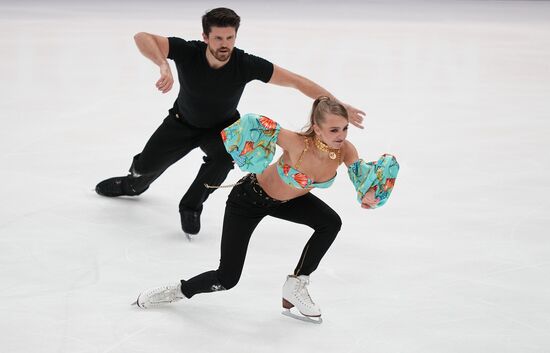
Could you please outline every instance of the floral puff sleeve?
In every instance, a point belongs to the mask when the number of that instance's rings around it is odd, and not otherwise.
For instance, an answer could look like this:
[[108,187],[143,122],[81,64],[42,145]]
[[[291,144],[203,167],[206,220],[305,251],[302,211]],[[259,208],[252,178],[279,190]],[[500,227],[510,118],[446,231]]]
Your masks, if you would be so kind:
[[233,124],[221,131],[221,136],[226,149],[232,157],[241,170],[254,173],[262,173],[269,165],[273,159],[275,151],[276,143],[280,130],[280,125],[274,121],[264,116],[256,114],[246,114]]
[[375,190],[375,197],[380,200],[376,208],[384,205],[392,192],[399,169],[399,165],[394,156],[385,153],[377,162],[366,162],[360,159],[355,162],[348,167],[348,174],[357,192],[357,200],[361,203],[364,196],[371,188]]

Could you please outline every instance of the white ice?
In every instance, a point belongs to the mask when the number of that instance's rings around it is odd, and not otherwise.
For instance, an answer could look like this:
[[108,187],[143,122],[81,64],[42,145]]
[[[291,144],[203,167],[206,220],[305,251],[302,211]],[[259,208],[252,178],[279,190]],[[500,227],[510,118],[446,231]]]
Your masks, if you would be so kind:
[[[478,352],[542,353],[550,351],[550,2],[538,1],[360,1],[317,2],[306,0],[274,2],[155,1],[49,2],[11,0],[0,3],[0,196],[0,351],[9,353],[244,352],[292,352],[455,353]],[[198,149],[172,167],[139,198],[106,199],[95,194],[94,185],[104,178],[125,174],[133,158],[162,120],[177,94],[177,87],[164,96],[154,89],[159,70],[136,50],[132,36],[140,31],[200,40],[200,18],[206,9],[223,5],[234,8],[242,17],[237,46],[318,82],[346,102],[367,111],[366,130],[351,129],[349,136],[365,159],[373,160],[385,152],[396,154],[402,168],[389,204],[373,212],[360,209],[344,168],[332,189],[314,191],[341,215],[345,226],[313,277],[310,292],[323,309],[324,324],[313,325],[281,316],[281,288],[286,275],[292,271],[311,230],[301,226],[266,218],[253,235],[241,283],[230,291],[201,295],[159,310],[141,311],[129,305],[141,290],[217,268],[223,210],[228,190],[216,191],[205,205],[202,232],[190,243],[180,230],[177,204],[198,170],[202,155]],[[287,128],[298,129],[305,125],[311,101],[297,91],[255,82],[247,87],[239,106],[241,113],[257,112],[274,118]],[[244,173],[232,171],[226,182],[235,182]]]

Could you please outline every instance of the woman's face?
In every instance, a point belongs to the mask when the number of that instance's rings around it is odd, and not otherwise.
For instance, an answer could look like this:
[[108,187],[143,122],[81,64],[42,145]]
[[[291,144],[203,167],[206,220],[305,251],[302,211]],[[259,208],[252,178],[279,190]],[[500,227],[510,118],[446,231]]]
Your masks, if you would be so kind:
[[346,139],[349,125],[348,121],[345,117],[338,115],[327,113],[324,122],[319,125],[315,124],[314,127],[314,131],[318,138],[332,148],[338,149],[342,147],[344,142]]

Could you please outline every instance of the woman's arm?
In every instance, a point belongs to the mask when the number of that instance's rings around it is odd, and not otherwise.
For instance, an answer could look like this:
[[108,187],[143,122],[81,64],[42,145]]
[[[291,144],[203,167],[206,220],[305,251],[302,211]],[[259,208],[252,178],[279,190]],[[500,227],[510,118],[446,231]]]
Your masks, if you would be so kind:
[[267,117],[257,114],[245,114],[241,118],[231,125],[221,131],[221,137],[227,151],[241,170],[256,173],[262,173],[272,161],[275,151],[275,147],[278,142],[279,136],[281,129],[279,124]]
[[358,153],[355,147],[352,143],[347,140],[346,140],[342,149],[342,158],[345,165],[349,168],[350,164],[351,165],[359,159]]
[[[350,142],[346,140],[343,149],[343,161],[347,168],[350,168],[351,165],[359,161],[359,158],[357,150],[354,145]],[[361,200],[361,207],[368,209],[375,208],[380,200],[375,196],[375,192],[374,188],[370,188],[364,195]]]
[[291,153],[298,148],[303,150],[304,142],[304,137],[296,132],[286,129],[280,128],[279,134],[276,143],[279,146],[283,149]]
[[356,190],[358,200],[363,208],[374,208],[382,206],[386,202],[392,191],[399,169],[399,165],[396,160],[392,155],[385,154],[375,162],[366,162],[358,157],[358,153],[354,146],[347,140],[344,146],[343,157],[344,162],[348,168],[348,174]]

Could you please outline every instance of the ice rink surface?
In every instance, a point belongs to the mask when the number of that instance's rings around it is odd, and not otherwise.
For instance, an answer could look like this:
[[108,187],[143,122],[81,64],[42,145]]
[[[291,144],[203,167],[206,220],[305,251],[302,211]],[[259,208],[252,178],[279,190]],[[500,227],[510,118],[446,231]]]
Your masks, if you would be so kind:
[[[306,0],[273,2],[85,2],[7,1],[0,2],[0,172],[0,351],[8,353],[244,352],[501,353],[550,353],[550,1],[360,1],[316,2]],[[236,46],[317,81],[345,102],[367,111],[366,130],[352,128],[348,137],[368,161],[386,152],[396,154],[402,168],[389,204],[373,212],[360,209],[344,167],[332,188],[314,191],[341,215],[344,225],[334,245],[311,278],[310,293],[323,310],[324,324],[313,325],[281,316],[281,288],[286,275],[292,271],[311,232],[302,226],[265,218],[253,236],[241,282],[230,291],[198,296],[162,309],[141,311],[129,305],[141,290],[217,268],[223,209],[228,189],[216,191],[204,206],[202,232],[190,243],[180,230],[177,204],[202,163],[199,149],[172,167],[139,198],[108,199],[96,195],[92,188],[103,178],[125,174],[134,154],[138,153],[176,99],[178,86],[164,96],[155,90],[159,70],[136,50],[132,35],[140,31],[200,40],[200,18],[205,10],[223,5],[232,8],[243,18]],[[239,106],[239,111],[265,114],[288,128],[299,129],[306,123],[311,101],[297,91],[256,82],[248,85]],[[237,181],[243,173],[233,170],[225,183]]]

